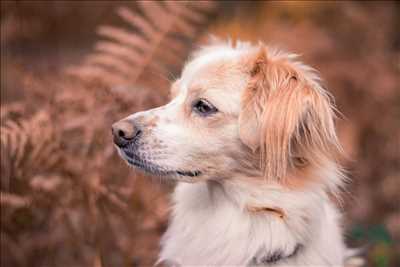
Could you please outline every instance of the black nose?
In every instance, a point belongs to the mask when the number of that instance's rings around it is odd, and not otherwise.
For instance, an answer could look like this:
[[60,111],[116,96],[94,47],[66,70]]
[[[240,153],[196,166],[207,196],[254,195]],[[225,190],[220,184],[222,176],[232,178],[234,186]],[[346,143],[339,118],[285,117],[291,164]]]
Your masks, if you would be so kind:
[[134,124],[135,123],[129,120],[125,119],[112,124],[112,128],[113,140],[114,142],[117,146],[122,147],[126,146],[129,142],[133,141],[138,138],[141,134],[142,132],[139,128],[139,127]]

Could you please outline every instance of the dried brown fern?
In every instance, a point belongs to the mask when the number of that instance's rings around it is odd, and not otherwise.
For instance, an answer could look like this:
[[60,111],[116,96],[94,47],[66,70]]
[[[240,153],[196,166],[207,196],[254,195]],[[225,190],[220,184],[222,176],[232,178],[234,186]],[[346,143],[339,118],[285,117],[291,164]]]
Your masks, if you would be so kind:
[[[38,112],[28,119],[11,119],[4,118],[4,122],[1,126],[1,164],[2,188],[7,189],[11,179],[22,179],[27,176],[29,177],[35,175],[38,171],[43,172],[53,167],[60,160],[59,143],[59,135],[47,111],[43,110]],[[6,117],[7,113],[5,110],[2,116]],[[8,112],[11,117],[11,112]]]
[[138,1],[134,8],[121,7],[116,11],[122,19],[129,24],[130,29],[125,29],[121,27],[107,26],[99,27],[98,32],[104,39],[96,43],[95,52],[88,56],[82,66],[70,68],[68,72],[77,75],[85,80],[97,79],[112,87],[135,85],[140,80],[151,86],[166,85],[167,77],[176,73],[179,69],[200,29],[208,20],[209,15],[216,7],[215,2],[207,1]]
[[[116,155],[112,143],[109,126],[115,121],[130,112],[159,105],[164,101],[165,91],[136,90],[128,93],[126,85],[139,84],[144,87],[155,85],[157,90],[167,83],[164,77],[179,68],[199,30],[207,21],[209,11],[213,10],[215,4],[207,2],[144,2],[135,2],[131,9],[122,7],[117,10],[121,18],[128,23],[126,29],[109,26],[99,27],[99,34],[104,37],[96,45],[95,51],[86,58],[81,66],[77,66],[68,70],[91,83],[82,83],[80,79],[69,79],[59,73],[31,75],[26,70],[21,77],[24,99],[21,103],[8,103],[1,106],[1,192],[2,224],[8,227],[1,229],[2,247],[10,248],[9,253],[19,252],[11,257],[10,266],[54,266],[53,260],[68,257],[69,261],[59,266],[86,266],[90,265],[123,266],[123,262],[135,261],[139,255],[141,265],[152,265],[157,250],[156,246],[160,228],[166,223],[166,202],[164,188],[158,188],[145,179],[134,179],[139,175],[127,169]],[[23,227],[13,227],[14,221],[23,222]],[[113,90],[91,90],[94,88],[112,88]],[[23,237],[35,233],[28,239]]]

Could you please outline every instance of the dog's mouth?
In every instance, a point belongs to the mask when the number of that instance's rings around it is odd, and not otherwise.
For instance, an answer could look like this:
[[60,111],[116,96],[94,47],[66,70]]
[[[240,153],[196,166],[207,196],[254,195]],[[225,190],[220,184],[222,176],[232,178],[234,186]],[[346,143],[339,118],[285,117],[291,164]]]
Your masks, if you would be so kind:
[[122,158],[127,161],[129,165],[136,167],[148,173],[159,176],[171,176],[173,177],[180,176],[193,178],[201,175],[201,171],[197,170],[192,171],[184,170],[173,170],[169,168],[158,165],[147,160],[142,159],[140,156],[134,153],[130,150],[122,148],[119,149],[119,151]]

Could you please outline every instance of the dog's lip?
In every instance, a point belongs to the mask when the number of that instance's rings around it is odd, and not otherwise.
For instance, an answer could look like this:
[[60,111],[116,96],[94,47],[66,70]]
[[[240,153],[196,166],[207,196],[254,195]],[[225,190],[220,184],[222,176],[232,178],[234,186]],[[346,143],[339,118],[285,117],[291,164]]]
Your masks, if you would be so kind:
[[176,173],[182,176],[186,176],[193,177],[199,176],[201,173],[200,171],[176,171]]
[[190,177],[196,177],[202,175],[201,171],[197,170],[194,171],[172,170],[167,169],[142,159],[136,154],[131,152],[130,150],[128,154],[124,149],[120,149],[122,157],[131,165],[132,165],[152,174],[164,176],[173,175],[185,176]]

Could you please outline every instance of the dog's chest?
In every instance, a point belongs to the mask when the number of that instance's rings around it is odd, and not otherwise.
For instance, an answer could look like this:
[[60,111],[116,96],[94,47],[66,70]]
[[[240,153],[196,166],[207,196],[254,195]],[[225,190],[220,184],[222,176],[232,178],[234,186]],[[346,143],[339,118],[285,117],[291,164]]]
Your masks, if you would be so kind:
[[211,264],[215,265],[244,263],[249,260],[247,255],[246,250],[251,249],[251,243],[249,239],[250,220],[238,212],[237,208],[227,201],[223,201],[219,196],[212,196],[208,190],[206,185],[188,185],[182,184],[176,189],[175,196],[175,204],[172,216],[172,221],[162,241],[162,247],[161,258],[176,261],[185,265],[196,264]]
[[[162,248],[159,259],[161,261],[174,262],[182,266],[198,265],[207,266],[244,266],[253,264],[267,266],[283,265],[288,266],[301,265],[305,266],[328,265],[340,266],[343,261],[343,251],[344,247],[337,221],[336,210],[322,201],[313,201],[309,200],[299,205],[295,209],[299,214],[295,214],[291,211],[288,219],[283,220],[275,215],[255,215],[243,210],[225,194],[224,190],[218,188],[211,190],[204,182],[194,184],[179,184],[174,193],[174,206],[169,227],[162,240]],[[304,216],[308,218],[307,222],[301,220]],[[311,214],[320,214],[312,218]],[[279,260],[270,264],[270,260]]]
[[209,188],[204,184],[183,184],[178,186],[174,196],[175,204],[170,225],[162,241],[162,250],[159,259],[172,261],[184,265],[213,265],[217,266],[226,265],[246,265],[251,262],[258,256],[264,257],[259,250],[275,252],[275,248],[279,248],[277,252],[287,253],[283,249],[297,246],[296,240],[287,235],[287,230],[278,219],[273,218],[269,220],[264,217],[258,219],[241,210],[224,196],[223,192],[210,193]]

